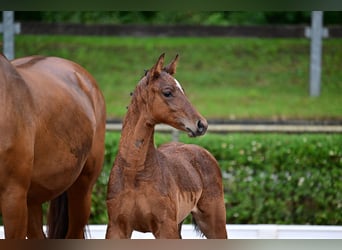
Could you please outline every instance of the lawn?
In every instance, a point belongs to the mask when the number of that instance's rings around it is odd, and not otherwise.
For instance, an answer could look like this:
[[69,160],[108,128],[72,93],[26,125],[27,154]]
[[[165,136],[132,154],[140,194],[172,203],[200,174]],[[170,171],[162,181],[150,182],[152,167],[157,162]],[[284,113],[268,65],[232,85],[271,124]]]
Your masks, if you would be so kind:
[[122,119],[126,111],[126,107],[130,100],[129,94],[144,73],[144,69],[148,69],[153,65],[160,54],[166,51],[166,61],[172,60],[176,53],[180,53],[180,61],[176,77],[184,88],[191,101],[204,116],[210,119],[307,119],[321,120],[326,119],[342,120],[342,103],[341,99],[342,89],[342,41],[338,39],[332,39],[324,40],[323,47],[322,89],[320,97],[316,98],[308,97],[310,41],[306,39],[216,38],[118,37],[19,35],[16,38],[16,57],[35,54],[59,56],[76,61],[90,71],[97,80],[104,94],[107,106],[108,118]]

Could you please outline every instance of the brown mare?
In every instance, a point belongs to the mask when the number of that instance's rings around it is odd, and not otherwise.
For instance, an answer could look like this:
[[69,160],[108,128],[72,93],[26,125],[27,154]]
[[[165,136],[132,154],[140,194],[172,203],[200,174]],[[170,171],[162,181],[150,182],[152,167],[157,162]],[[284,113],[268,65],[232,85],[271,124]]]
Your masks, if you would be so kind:
[[103,97],[93,77],[84,69],[73,62],[61,58],[36,56],[21,58],[10,62],[1,54],[0,59],[0,206],[2,214],[6,238],[45,238],[42,228],[42,203],[52,200],[48,217],[49,237],[54,238],[84,238],[84,226],[87,224],[90,213],[91,194],[92,188],[102,168],[104,151],[105,121],[105,105]]
[[223,193],[222,179],[220,169],[216,160],[207,150],[198,146],[173,143],[166,144],[156,149],[154,143],[154,126],[159,123],[164,123],[187,132],[189,136],[193,137],[205,134],[207,127],[207,122],[193,107],[186,97],[182,88],[178,82],[173,76],[175,74],[178,56],[167,66],[163,69],[164,53],[154,66],[145,75],[140,81],[133,94],[124,122],[117,156],[110,175],[107,198],[107,205],[109,220],[106,238],[130,238],[133,230],[144,232],[152,232],[156,238],[181,238],[181,224],[190,212],[200,231],[208,238],[227,238],[226,226],[226,214]]

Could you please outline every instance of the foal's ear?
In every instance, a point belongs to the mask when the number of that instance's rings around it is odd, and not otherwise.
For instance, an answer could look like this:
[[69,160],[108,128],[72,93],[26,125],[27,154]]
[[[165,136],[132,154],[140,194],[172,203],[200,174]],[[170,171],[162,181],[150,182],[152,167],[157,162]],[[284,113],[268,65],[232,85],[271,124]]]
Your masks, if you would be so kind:
[[170,64],[165,67],[164,70],[171,75],[174,75],[176,72],[177,65],[179,57],[178,53],[175,58],[170,62]]
[[154,79],[158,77],[159,77],[160,74],[163,68],[164,62],[165,53],[161,54],[158,60],[155,65],[154,65],[150,71],[150,80]]

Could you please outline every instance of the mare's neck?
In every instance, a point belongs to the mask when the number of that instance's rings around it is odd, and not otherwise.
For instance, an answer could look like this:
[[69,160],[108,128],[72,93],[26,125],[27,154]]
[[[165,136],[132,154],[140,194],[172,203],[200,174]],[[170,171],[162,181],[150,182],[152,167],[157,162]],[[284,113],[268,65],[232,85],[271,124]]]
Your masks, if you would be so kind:
[[123,125],[119,147],[118,157],[120,158],[120,165],[126,169],[139,171],[144,170],[146,166],[151,165],[148,163],[156,160],[156,150],[154,144],[154,124],[150,122],[141,109],[141,106],[135,101],[137,100],[132,100],[124,120]]

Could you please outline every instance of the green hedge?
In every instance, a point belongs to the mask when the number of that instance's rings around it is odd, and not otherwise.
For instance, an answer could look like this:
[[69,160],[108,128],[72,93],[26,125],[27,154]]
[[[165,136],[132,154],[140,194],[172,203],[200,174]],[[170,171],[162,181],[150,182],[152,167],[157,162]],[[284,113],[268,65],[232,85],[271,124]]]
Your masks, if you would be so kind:
[[[227,210],[227,224],[297,224],[342,225],[342,215],[341,211],[342,205],[342,134],[312,134],[295,135],[283,134],[245,134],[209,135],[194,139],[182,134],[179,141],[197,144],[207,148],[216,158],[219,162],[223,173],[226,204]],[[107,219],[106,204],[105,204],[108,176],[117,151],[119,133],[107,133],[106,142],[105,167],[94,189],[91,224],[107,224]],[[166,134],[157,134],[155,140],[157,145],[171,140],[171,136]]]

